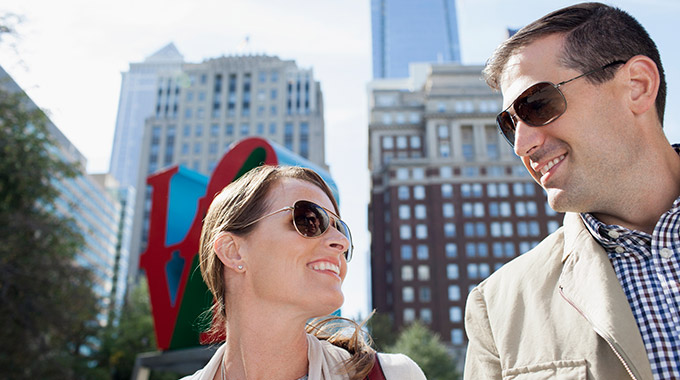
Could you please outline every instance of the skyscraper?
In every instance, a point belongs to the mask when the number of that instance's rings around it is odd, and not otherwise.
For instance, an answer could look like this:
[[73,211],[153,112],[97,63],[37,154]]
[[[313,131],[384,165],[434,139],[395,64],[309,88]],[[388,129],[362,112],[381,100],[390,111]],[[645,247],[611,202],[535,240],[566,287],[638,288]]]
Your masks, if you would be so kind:
[[256,55],[251,56],[231,56],[205,60],[201,63],[184,63],[182,73],[170,73],[157,77],[153,115],[146,122],[140,161],[132,245],[131,276],[137,276],[138,255],[145,247],[148,234],[148,217],[150,209],[150,191],[146,185],[147,176],[165,167],[177,164],[209,176],[230,144],[247,136],[260,136],[279,144],[323,168],[327,168],[325,161],[325,138],[323,112],[323,99],[319,82],[314,80],[312,69],[299,68],[295,62],[270,56]]
[[122,73],[122,79],[116,125],[109,172],[123,186],[136,186],[144,127],[145,119],[153,115],[157,86],[158,75],[178,72],[183,62],[183,57],[174,45],[170,43],[147,58],[143,62],[131,63],[129,71]]
[[[73,178],[55,178],[50,182],[60,193],[53,204],[44,205],[45,208],[60,216],[72,219],[83,236],[84,244],[75,255],[74,260],[76,264],[90,269],[94,276],[94,292],[99,297],[101,308],[97,317],[99,324],[104,325],[109,322],[110,312],[120,308],[122,304],[122,296],[125,292],[126,281],[116,282],[120,278],[125,278],[127,273],[128,243],[131,234],[132,220],[129,207],[132,189],[120,187],[114,179],[103,175],[90,175],[82,172]],[[51,138],[55,143],[53,147],[44,147],[55,153],[61,160],[86,168],[86,159],[59,129],[48,118],[47,127]],[[38,108],[33,102],[4,70],[0,66],[0,87],[5,91],[24,94],[26,103],[29,107]]]
[[398,328],[418,319],[426,324],[454,349],[463,351],[466,343],[463,324],[464,306],[468,291],[506,262],[536,245],[542,238],[560,226],[562,217],[549,207],[542,189],[534,182],[495,127],[495,115],[501,108],[501,97],[480,80],[482,66],[463,66],[455,64],[419,65],[426,73],[409,78],[376,80],[370,83],[369,165],[371,173],[371,196],[369,208],[369,228],[372,236],[371,251],[372,305],[378,312],[390,315]]
[[418,1],[404,0],[371,0],[373,78],[404,78],[409,76],[409,63],[422,62],[452,62],[461,63],[455,0],[422,0]]

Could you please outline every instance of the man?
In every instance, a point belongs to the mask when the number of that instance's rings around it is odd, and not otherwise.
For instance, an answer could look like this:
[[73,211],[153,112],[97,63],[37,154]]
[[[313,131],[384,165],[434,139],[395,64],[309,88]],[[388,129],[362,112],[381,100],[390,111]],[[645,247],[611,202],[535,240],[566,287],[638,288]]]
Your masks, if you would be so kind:
[[552,13],[525,27],[498,48],[484,70],[488,84],[502,91],[505,109],[497,118],[498,126],[535,180],[545,189],[552,209],[566,213],[564,226],[527,253],[507,264],[471,292],[466,306],[466,329],[469,340],[465,370],[465,379],[680,379],[680,166],[679,147],[670,146],[662,130],[666,85],[657,48],[642,26],[630,14],[596,2],[572,6]]

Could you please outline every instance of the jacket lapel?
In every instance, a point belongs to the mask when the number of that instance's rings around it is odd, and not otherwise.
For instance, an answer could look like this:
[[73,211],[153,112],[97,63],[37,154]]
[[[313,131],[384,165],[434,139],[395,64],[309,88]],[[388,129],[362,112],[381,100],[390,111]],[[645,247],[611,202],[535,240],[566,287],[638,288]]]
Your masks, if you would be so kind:
[[565,297],[588,321],[597,333],[611,345],[628,365],[633,373],[640,379],[652,378],[651,368],[638,327],[624,292],[605,251],[590,234],[578,214],[568,213],[565,217],[565,244],[563,258],[564,268],[559,280],[559,285]]

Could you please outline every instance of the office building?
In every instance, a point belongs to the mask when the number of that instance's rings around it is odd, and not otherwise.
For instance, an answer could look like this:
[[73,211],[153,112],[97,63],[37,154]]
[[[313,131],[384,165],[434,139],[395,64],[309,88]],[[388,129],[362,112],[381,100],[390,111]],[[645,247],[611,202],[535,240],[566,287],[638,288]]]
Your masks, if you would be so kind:
[[456,64],[413,65],[415,75],[409,78],[375,80],[369,84],[370,119],[369,126],[369,166],[371,174],[371,195],[369,209],[369,229],[371,233],[372,306],[379,312],[391,316],[397,329],[418,319],[425,323],[455,350],[463,350],[466,344],[463,317],[468,291],[508,261],[533,247],[545,236],[560,227],[562,218],[549,207],[542,189],[535,183],[495,126],[495,116],[501,109],[502,99],[480,79],[482,66],[463,66]]
[[233,142],[248,136],[260,136],[279,144],[323,168],[327,168],[325,161],[323,103],[319,82],[314,80],[312,69],[299,68],[294,61],[270,56],[257,55],[253,56],[233,56],[209,59],[201,63],[183,64],[182,73],[158,77],[152,117],[146,120],[137,187],[137,193],[130,274],[137,277],[138,255],[145,249],[145,239],[148,234],[148,214],[150,210],[150,194],[145,182],[148,175],[171,165],[180,165],[209,176],[225,152]]
[[461,59],[459,42],[455,0],[423,0],[419,1],[401,0],[371,0],[372,47],[373,67],[373,78],[404,78],[409,76],[409,64],[420,62],[451,62],[460,63]]
[[141,62],[131,63],[128,71],[122,73],[122,78],[118,110],[109,173],[123,186],[136,187],[145,119],[153,115],[154,103],[156,96],[158,75],[179,72],[184,59],[174,44],[170,43]]
[[[108,178],[104,186],[99,178],[82,172],[74,178],[54,178],[51,183],[60,193],[53,204],[43,206],[60,216],[72,218],[78,231],[82,232],[84,244],[75,256],[75,263],[91,270],[94,275],[94,291],[100,300],[101,309],[97,319],[101,325],[107,324],[112,311],[121,306],[121,302],[114,299],[113,290],[120,294],[125,292],[125,282],[115,285],[114,280],[120,277],[125,277],[128,252],[126,248],[125,241],[130,239],[131,229],[131,221],[128,209],[123,204],[124,196],[115,196],[111,193],[130,191],[119,187],[115,180]],[[59,129],[48,118],[47,127],[55,146],[45,147],[64,161],[78,165],[81,169],[86,167],[86,159]],[[5,91],[16,93],[25,93],[0,66],[0,86]],[[26,94],[25,100],[30,108],[39,108]]]

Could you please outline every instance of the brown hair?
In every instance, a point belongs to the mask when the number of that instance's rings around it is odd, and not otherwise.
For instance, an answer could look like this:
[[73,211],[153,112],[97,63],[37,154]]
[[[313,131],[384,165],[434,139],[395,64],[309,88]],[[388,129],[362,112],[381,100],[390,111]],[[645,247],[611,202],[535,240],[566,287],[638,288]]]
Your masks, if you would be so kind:
[[[273,186],[285,178],[297,179],[308,182],[320,188],[332,202],[335,213],[339,215],[338,205],[331,190],[323,179],[311,169],[289,166],[261,166],[251,170],[224,188],[214,199],[209,208],[203,224],[199,249],[201,276],[214,297],[210,335],[215,336],[223,335],[226,321],[226,288],[224,274],[224,266],[213,250],[214,243],[220,232],[227,231],[241,236],[249,233],[255,226],[252,222],[263,216],[270,205],[269,197]],[[345,365],[345,370],[352,379],[363,379],[372,369],[375,353],[365,338],[361,326],[350,320],[337,317],[322,318],[308,325],[307,331],[319,338],[349,351],[352,356]],[[339,333],[339,323],[354,330],[352,334]]]
[[[642,25],[628,13],[620,9],[603,4],[594,2],[574,5],[552,12],[524,27],[498,47],[488,61],[483,74],[490,87],[500,90],[501,76],[510,57],[523,47],[527,46],[539,39],[554,34],[564,34],[565,42],[560,61],[564,67],[584,72],[603,66],[617,60],[626,61],[636,55],[644,55],[653,60],[659,72],[660,82],[655,105],[659,122],[663,125],[666,96],[666,82],[663,68],[657,47]],[[616,70],[602,70],[586,77],[591,83],[603,83],[613,78]]]

